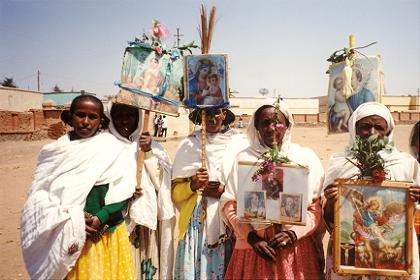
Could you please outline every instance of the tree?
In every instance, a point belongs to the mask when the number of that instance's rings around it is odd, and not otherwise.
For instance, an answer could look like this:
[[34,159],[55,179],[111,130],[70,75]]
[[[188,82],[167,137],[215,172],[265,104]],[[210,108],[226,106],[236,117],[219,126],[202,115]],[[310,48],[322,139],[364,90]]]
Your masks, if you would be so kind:
[[53,89],[53,91],[59,93],[63,92],[61,88],[60,90],[60,87],[56,84]]
[[18,88],[17,87],[17,86],[13,80],[13,78],[11,78],[5,77],[2,83],[0,84],[4,87]]

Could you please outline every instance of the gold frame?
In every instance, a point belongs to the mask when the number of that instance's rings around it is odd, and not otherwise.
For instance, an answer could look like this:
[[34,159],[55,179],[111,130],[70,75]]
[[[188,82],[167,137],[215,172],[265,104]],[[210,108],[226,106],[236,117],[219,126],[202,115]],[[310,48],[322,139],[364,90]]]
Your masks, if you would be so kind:
[[[333,256],[334,270],[337,274],[344,275],[375,275],[399,277],[407,277],[411,275],[413,262],[412,254],[413,238],[413,224],[414,204],[411,200],[409,194],[409,187],[413,184],[409,182],[391,181],[384,181],[381,183],[376,184],[371,181],[367,180],[337,179],[339,193],[339,197],[334,205],[334,239]],[[406,264],[404,270],[394,269],[364,268],[341,264],[341,253],[340,249],[341,239],[341,222],[340,215],[342,187],[344,186],[353,186],[375,188],[405,189],[405,212],[406,216],[405,227],[405,236],[406,240],[405,247],[405,256]]]

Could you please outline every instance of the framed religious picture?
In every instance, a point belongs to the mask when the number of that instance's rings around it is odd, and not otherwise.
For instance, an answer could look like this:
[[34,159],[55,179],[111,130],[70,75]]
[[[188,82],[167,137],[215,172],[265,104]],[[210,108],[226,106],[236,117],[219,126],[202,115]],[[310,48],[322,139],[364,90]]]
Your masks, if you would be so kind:
[[[305,212],[309,203],[311,203],[308,185],[308,179],[309,171],[306,167],[293,164],[277,164],[270,173],[264,174],[256,181],[252,179],[253,175],[257,169],[260,162],[239,161],[238,178],[238,183],[241,187],[238,191],[237,209],[238,215],[243,222],[256,222],[256,220],[262,223],[276,223],[302,225],[306,225],[306,217]],[[251,204],[254,211],[249,211]],[[265,214],[251,214],[256,212]]]
[[227,55],[223,54],[204,54],[202,55],[188,55],[184,57],[185,62],[184,67],[184,90],[186,95],[185,104],[188,107],[197,108],[202,108],[218,106],[224,106],[228,101],[228,90]]
[[119,84],[120,90],[113,101],[139,108],[156,112],[167,115],[178,116],[178,110],[180,99],[178,91],[182,88],[183,60],[177,49],[170,50],[165,53],[159,54],[150,46],[143,44],[136,44],[126,48],[124,55],[121,76],[121,80]]
[[328,129],[329,133],[337,133],[348,132],[348,121],[351,114],[355,111],[357,107],[366,102],[376,101],[380,102],[383,91],[382,80],[383,73],[380,56],[355,57],[346,68],[346,62],[333,63],[328,70],[329,76],[328,99]]
[[413,216],[414,206],[409,197],[409,188],[412,184],[407,182],[387,181],[373,185],[371,181],[362,181],[343,179],[338,179],[339,189],[339,198],[335,204],[334,219],[335,223],[334,232],[334,269],[336,273],[343,275],[378,275],[400,277],[409,276],[412,270],[413,226]]

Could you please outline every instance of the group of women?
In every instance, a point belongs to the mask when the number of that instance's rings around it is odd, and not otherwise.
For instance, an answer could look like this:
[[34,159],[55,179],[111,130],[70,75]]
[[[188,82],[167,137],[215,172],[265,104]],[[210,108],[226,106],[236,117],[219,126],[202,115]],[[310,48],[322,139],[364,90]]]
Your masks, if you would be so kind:
[[[297,279],[342,279],[332,271],[331,249],[325,263],[322,242],[325,229],[331,229],[334,223],[332,206],[338,194],[334,179],[351,177],[358,171],[345,161],[356,136],[367,137],[373,134],[392,138],[395,126],[390,111],[381,104],[372,102],[361,105],[353,114],[349,121],[350,139],[345,152],[332,156],[325,174],[319,159],[313,151],[292,142],[293,116],[281,101],[278,112],[272,104],[260,106],[251,119],[246,137],[228,128],[236,117],[226,107],[206,111],[205,165],[202,164],[202,143],[204,136],[201,131],[195,131],[180,143],[173,164],[164,149],[152,139],[148,132],[142,132],[143,111],[124,105],[111,103],[105,116],[101,102],[94,97],[85,95],[74,99],[69,112],[63,115],[63,120],[74,128],[71,132],[43,148],[39,156],[33,183],[22,213],[21,237],[23,254],[27,269],[32,278],[65,279]],[[308,189],[312,201],[306,210],[306,225],[255,224],[240,222],[237,211],[238,191],[241,187],[238,183],[238,165],[240,161],[257,161],[262,153],[275,146],[294,163],[307,166],[309,170]],[[420,199],[420,177],[419,164],[413,157],[394,148],[391,153],[383,156],[385,161],[393,161],[390,171],[390,180],[411,181],[410,198],[418,203]],[[140,185],[136,183],[137,155],[140,151],[146,153]],[[416,245],[413,249],[413,267],[411,279],[419,279],[419,257]],[[190,115],[190,121],[201,125],[201,111],[195,110]],[[174,224],[176,208],[179,213]],[[174,252],[174,238],[178,243]]]

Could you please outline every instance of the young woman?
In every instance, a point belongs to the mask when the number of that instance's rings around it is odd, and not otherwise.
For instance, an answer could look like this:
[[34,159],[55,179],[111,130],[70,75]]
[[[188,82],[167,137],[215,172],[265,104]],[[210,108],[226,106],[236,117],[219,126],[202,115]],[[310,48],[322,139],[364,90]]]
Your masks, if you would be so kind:
[[[133,274],[133,268],[125,226],[118,214],[120,204],[132,196],[135,184],[128,180],[122,163],[124,149],[117,139],[108,133],[98,133],[101,126],[106,126],[106,119],[101,101],[95,97],[88,95],[83,95],[74,99],[68,112],[64,113],[63,117],[74,129],[56,141],[43,147],[39,155],[34,179],[22,212],[21,229],[21,236],[23,255],[29,275],[34,279],[64,279],[66,275],[70,278],[130,278]],[[85,220],[84,210],[91,211],[89,217]],[[98,241],[96,243],[86,239],[86,235]],[[110,230],[106,231],[105,224]]]
[[[141,182],[135,196],[137,198],[130,202],[128,210],[127,221],[134,255],[137,279],[171,279],[173,267],[173,246],[172,229],[175,214],[173,204],[171,200],[171,162],[164,148],[152,139],[149,132],[142,132],[143,122],[143,111],[126,105],[110,102],[107,113],[111,121],[109,127],[110,132],[120,141],[127,151],[128,156],[125,160],[125,167],[132,177],[136,181],[137,165],[137,155],[140,150],[145,153],[145,159],[143,167]],[[142,195],[138,198],[140,191]]]
[[[300,146],[291,142],[291,132],[294,124],[293,117],[284,104],[280,102],[280,112],[275,113],[275,108],[271,105],[264,105],[257,109],[250,122],[248,130],[248,135],[250,146],[238,154],[232,169],[227,175],[228,179],[226,189],[221,198],[221,209],[224,218],[235,231],[236,245],[226,273],[225,279],[319,279],[322,275],[322,265],[323,255],[318,253],[321,247],[317,247],[321,242],[315,233],[321,222],[320,190],[323,177],[323,168],[318,158],[312,150]],[[264,226],[241,222],[238,217],[236,206],[238,198],[238,191],[242,185],[238,182],[252,182],[252,174],[248,174],[248,178],[238,177],[238,161],[245,161],[256,162],[265,151],[277,144],[281,154],[288,157],[291,161],[308,167],[310,171],[309,176],[309,191],[312,202],[302,215],[306,215],[306,226],[301,226],[270,224]]]
[[[350,155],[350,150],[355,140],[356,136],[366,138],[376,133],[381,139],[387,136],[392,141],[395,125],[391,113],[388,108],[379,103],[373,102],[367,102],[359,106],[353,113],[349,120],[349,129],[350,137],[349,142],[344,152],[334,154],[330,159],[324,183],[324,218],[330,233],[334,225],[334,203],[338,196],[338,187],[333,181],[338,178],[349,178],[357,174],[358,170],[357,167],[349,163],[347,159]],[[414,183],[410,189],[410,198],[414,201],[420,201],[420,169],[416,160],[411,156],[401,152],[394,148],[391,153],[380,152],[380,155],[384,160],[390,179],[396,181],[406,181]],[[332,244],[333,236],[331,236],[328,249],[326,267],[327,275],[327,279],[352,279],[352,276],[346,277],[340,276],[334,273],[333,269],[332,250]],[[413,231],[413,271],[410,279],[419,279],[419,257],[417,241],[415,233]],[[357,276],[363,279],[370,279],[368,274],[363,276]],[[389,279],[389,277],[376,277],[376,279]]]

